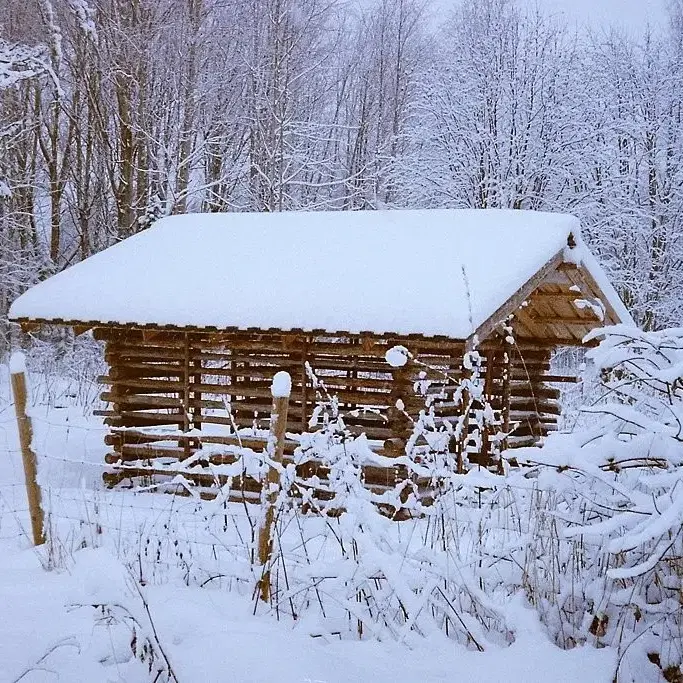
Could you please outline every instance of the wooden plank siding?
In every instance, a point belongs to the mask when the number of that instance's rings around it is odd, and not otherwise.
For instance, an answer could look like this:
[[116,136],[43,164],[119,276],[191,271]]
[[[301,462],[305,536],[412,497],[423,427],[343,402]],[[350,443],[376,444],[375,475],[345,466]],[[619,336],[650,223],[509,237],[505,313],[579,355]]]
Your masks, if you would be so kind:
[[[268,332],[256,335],[239,332],[210,333],[104,327],[95,329],[95,337],[105,342],[105,358],[111,370],[98,380],[109,387],[101,395],[110,407],[101,413],[112,430],[106,440],[113,450],[107,457],[107,463],[153,462],[158,458],[187,459],[203,444],[242,445],[258,449],[264,446],[259,438],[238,437],[226,429],[224,435],[201,437],[183,435],[190,430],[217,424],[239,429],[253,428],[256,433],[269,427],[272,377],[280,370],[286,370],[293,376],[287,431],[294,436],[318,427],[308,425],[317,403],[334,395],[347,427],[354,434],[365,433],[372,448],[383,455],[399,455],[412,430],[412,420],[425,405],[425,397],[415,392],[415,383],[427,378],[436,413],[445,420],[457,421],[461,409],[452,399],[461,376],[464,341],[405,338],[397,336],[361,335],[338,337]],[[559,391],[543,382],[550,369],[550,348],[522,342],[517,347],[497,338],[482,345],[482,376],[486,381],[486,396],[494,408],[506,413],[512,432],[507,441],[510,447],[533,444],[556,428]],[[393,369],[385,360],[385,351],[397,344],[406,346],[419,362]],[[470,461],[491,465],[487,441],[479,454],[465,441]],[[139,428],[157,426],[175,429],[173,435],[152,435]],[[296,438],[287,441],[285,453],[290,458],[298,444]],[[306,363],[314,370],[319,386],[306,374]],[[126,472],[108,478],[111,483],[119,480]],[[227,461],[214,455],[211,462]],[[399,399],[405,409],[397,409]]]

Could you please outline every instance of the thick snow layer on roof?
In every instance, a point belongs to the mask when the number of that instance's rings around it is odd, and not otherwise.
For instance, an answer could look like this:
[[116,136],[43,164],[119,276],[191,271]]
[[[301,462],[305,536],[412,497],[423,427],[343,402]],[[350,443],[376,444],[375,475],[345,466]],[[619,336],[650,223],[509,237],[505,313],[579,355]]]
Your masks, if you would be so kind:
[[[9,311],[12,318],[112,323],[129,323],[209,327],[268,328],[441,335],[465,339],[567,244],[570,232],[580,244],[578,219],[568,215],[508,210],[408,210],[390,211],[191,214],[164,218],[152,227],[93,256],[39,284],[17,299]],[[609,284],[606,292],[617,311],[631,320]],[[586,265],[604,282],[593,258]]]

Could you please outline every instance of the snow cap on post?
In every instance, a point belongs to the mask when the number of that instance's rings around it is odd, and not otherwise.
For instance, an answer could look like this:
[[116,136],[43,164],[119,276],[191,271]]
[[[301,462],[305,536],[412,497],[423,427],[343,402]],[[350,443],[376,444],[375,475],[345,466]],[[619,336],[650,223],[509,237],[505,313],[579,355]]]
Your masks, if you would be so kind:
[[9,363],[10,373],[15,374],[26,373],[26,361],[24,353],[19,351],[16,351],[11,354]]
[[289,397],[291,393],[291,385],[292,383],[290,374],[285,371],[280,371],[275,374],[272,381],[271,390],[272,396],[275,398],[280,398]]

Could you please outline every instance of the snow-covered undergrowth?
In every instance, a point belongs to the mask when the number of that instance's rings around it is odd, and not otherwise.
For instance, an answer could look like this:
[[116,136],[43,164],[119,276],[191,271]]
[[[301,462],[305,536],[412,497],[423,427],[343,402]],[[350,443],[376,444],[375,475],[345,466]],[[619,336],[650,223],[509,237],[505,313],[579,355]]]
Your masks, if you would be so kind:
[[96,407],[102,387],[96,380],[98,376],[106,374],[107,367],[103,359],[103,344],[94,340],[90,335],[75,336],[70,331],[63,328],[50,328],[50,336],[35,338],[26,353],[28,365],[38,380],[31,383],[32,393],[31,400],[34,404],[56,408],[62,408],[78,406],[86,413]]
[[[683,644],[683,541],[682,420],[683,330],[647,335],[614,327],[591,357],[604,378],[604,397],[590,408],[597,418],[589,430],[552,436],[543,448],[521,449],[505,454],[525,464],[496,475],[475,467],[456,475],[446,453],[438,453],[442,426],[426,411],[415,427],[438,451],[431,459],[416,446],[396,462],[415,475],[431,475],[439,492],[432,505],[424,505],[413,486],[400,483],[386,493],[374,493],[363,487],[360,464],[370,457],[364,438],[350,438],[332,404],[320,433],[303,444],[297,458],[321,457],[331,472],[326,482],[307,482],[329,492],[325,500],[312,496],[291,465],[281,469],[270,563],[264,569],[256,560],[256,538],[264,517],[261,506],[121,490],[106,491],[98,484],[103,465],[102,426],[85,417],[72,390],[68,408],[37,402],[33,415],[50,542],[39,554],[44,570],[25,554],[27,520],[9,401],[3,399],[3,447],[9,455],[0,463],[0,587],[19,623],[63,618],[64,627],[49,627],[30,650],[12,649],[12,681],[26,669],[76,671],[83,657],[100,673],[68,680],[223,680],[220,667],[237,666],[236,680],[332,681],[459,678],[463,680],[679,681]],[[378,504],[412,510],[413,518],[398,523],[379,513]],[[257,585],[268,569],[273,587],[271,604],[259,602]],[[264,663],[265,638],[275,655]],[[0,626],[0,648],[7,646]]]
[[[590,428],[549,438],[543,449],[522,449],[515,453],[519,462],[532,466],[524,476],[536,476],[540,488],[552,493],[553,503],[544,502],[549,521],[567,549],[572,548],[572,562],[578,561],[576,575],[558,591],[540,595],[543,617],[566,647],[588,622],[580,623],[578,605],[587,608],[584,619],[591,615],[588,631],[599,642],[618,646],[623,675],[627,675],[629,662],[643,656],[660,667],[666,680],[680,681],[683,645],[683,329],[674,329],[646,334],[632,328],[619,326],[595,333],[604,337],[599,347],[588,353],[592,371],[601,377],[603,391],[596,401],[582,410],[596,418]],[[565,593],[571,584],[571,597]]]

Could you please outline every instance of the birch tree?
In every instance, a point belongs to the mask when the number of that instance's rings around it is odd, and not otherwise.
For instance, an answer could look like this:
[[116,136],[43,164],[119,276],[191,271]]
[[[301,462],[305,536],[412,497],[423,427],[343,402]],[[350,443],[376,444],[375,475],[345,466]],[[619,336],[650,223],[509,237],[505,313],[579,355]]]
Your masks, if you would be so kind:
[[404,186],[406,195],[417,201],[416,193],[429,205],[444,205],[477,208],[517,208],[538,209],[556,205],[566,181],[560,167],[562,158],[571,142],[571,118],[580,114],[569,87],[575,62],[572,38],[561,28],[537,13],[525,14],[510,0],[466,1],[443,28],[437,64],[426,75],[412,118],[412,152],[403,160],[409,170]]

